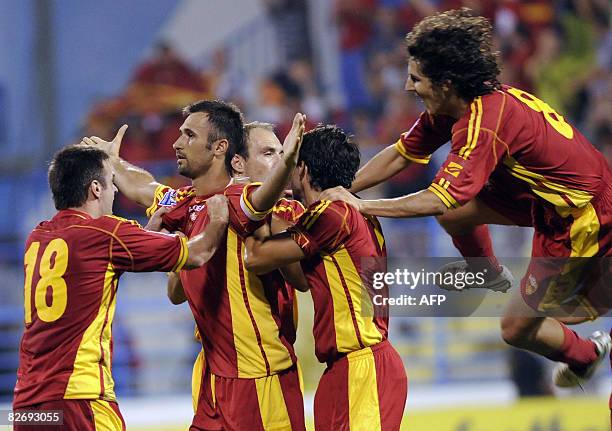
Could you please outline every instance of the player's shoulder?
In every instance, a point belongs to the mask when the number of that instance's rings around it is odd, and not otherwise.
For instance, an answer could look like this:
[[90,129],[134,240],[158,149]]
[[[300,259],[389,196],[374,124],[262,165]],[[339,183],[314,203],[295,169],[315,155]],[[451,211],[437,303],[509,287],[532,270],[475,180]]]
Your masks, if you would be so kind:
[[352,211],[352,207],[343,201],[320,200],[315,202],[311,205],[308,208],[301,218],[301,223],[307,227],[312,226],[316,221],[321,222],[323,221],[333,223],[340,222],[347,219]]
[[112,236],[119,235],[127,230],[136,229],[142,229],[142,226],[137,221],[114,215],[105,215],[98,218],[85,221],[77,226],[73,228],[84,228],[89,231],[94,231],[106,235]]
[[250,183],[231,183],[224,189],[223,194],[228,197],[233,196],[239,196],[245,193],[249,193],[249,192],[258,188],[263,183],[259,182],[252,182]]
[[463,131],[469,134],[473,134],[480,130],[496,130],[502,121],[502,117],[508,113],[509,96],[503,87],[487,94],[475,97],[469,104],[464,114],[455,124],[453,128],[453,134]]

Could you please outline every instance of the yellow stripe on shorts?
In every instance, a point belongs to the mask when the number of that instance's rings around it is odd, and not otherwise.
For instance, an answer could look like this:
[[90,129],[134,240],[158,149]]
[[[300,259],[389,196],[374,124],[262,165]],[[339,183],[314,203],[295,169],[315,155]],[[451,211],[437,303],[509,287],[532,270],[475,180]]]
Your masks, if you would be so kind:
[[267,431],[277,431],[291,429],[291,424],[288,411],[285,402],[279,378],[278,374],[254,379],[256,387],[260,412],[264,429]]
[[112,408],[107,401],[101,400],[94,400],[89,402],[93,412],[95,428],[96,431],[123,431],[123,423],[121,419]]
[[349,410],[349,426],[351,431],[363,430],[372,431],[381,430],[381,419],[380,414],[375,362],[371,348],[368,347],[347,355],[348,363],[348,388]]

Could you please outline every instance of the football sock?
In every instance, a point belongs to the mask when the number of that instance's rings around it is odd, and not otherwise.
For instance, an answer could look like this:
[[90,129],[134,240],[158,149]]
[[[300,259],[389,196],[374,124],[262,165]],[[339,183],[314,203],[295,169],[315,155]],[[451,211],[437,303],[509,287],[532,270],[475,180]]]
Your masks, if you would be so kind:
[[565,325],[561,324],[564,334],[564,340],[558,352],[551,354],[548,358],[554,361],[567,363],[571,368],[577,371],[581,371],[597,359],[598,355],[595,343],[591,340],[582,338],[574,331],[570,329]]
[[494,254],[488,227],[487,225],[479,225],[474,228],[472,232],[465,234],[452,236],[453,243],[465,259],[470,269],[474,272],[486,271],[488,280],[495,277],[503,270]]

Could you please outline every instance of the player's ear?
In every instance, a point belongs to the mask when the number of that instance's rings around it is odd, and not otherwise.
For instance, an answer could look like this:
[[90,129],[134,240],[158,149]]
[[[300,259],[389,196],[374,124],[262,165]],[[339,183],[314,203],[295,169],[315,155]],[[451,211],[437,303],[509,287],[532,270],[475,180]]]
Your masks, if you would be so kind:
[[448,79],[444,80],[442,83],[441,89],[442,87],[443,92],[447,93],[448,92],[452,89],[453,89],[452,82]]
[[302,181],[305,179],[309,180],[308,169],[308,167],[302,162],[301,162],[297,165],[296,169],[298,169],[298,173],[300,181]]
[[220,156],[224,158],[229,146],[229,142],[225,139],[219,139],[213,143],[212,148],[213,151],[216,156]]
[[231,161],[231,165],[233,170],[238,174],[242,175],[245,171],[245,161],[243,157],[237,154],[235,155],[234,155]]
[[102,194],[102,190],[103,188],[101,183],[97,180],[93,180],[90,185],[89,190],[93,196],[94,198],[99,199]]

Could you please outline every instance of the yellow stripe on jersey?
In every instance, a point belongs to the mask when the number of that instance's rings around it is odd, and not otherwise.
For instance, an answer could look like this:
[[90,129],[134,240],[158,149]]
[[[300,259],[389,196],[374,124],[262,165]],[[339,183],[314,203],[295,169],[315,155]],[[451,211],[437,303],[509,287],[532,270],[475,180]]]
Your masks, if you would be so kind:
[[250,318],[249,312],[244,301],[243,285],[240,278],[240,269],[241,263],[238,259],[239,253],[238,245],[239,239],[236,233],[233,229],[229,228],[227,239],[227,252],[226,259],[227,263],[226,278],[226,282],[230,305],[230,309],[232,320],[234,343],[237,354],[237,367],[238,377],[258,377],[266,375],[266,365],[261,353],[254,328]]
[[[362,287],[362,281],[358,271],[345,247],[341,246],[333,255],[323,257],[327,280],[332,297],[334,314],[334,322],[337,348],[339,352],[350,352],[382,342],[382,336],[373,322],[373,306],[369,296]],[[359,339],[357,334],[359,330]]]
[[460,206],[454,198],[450,194],[447,190],[438,184],[432,183],[428,189],[430,191],[437,195],[448,208],[456,208]]
[[381,414],[380,410],[376,374],[376,366],[372,350],[369,347],[356,352],[347,354],[348,364],[348,391],[349,413],[349,429],[354,430],[366,430],[371,431],[381,430]]
[[199,400],[199,396],[202,385],[203,374],[205,365],[204,349],[202,348],[198,354],[193,366],[192,375],[191,385],[192,399],[192,403],[194,414],[196,413]]
[[313,217],[316,213],[317,214],[319,209],[324,205],[326,201],[321,201],[313,210],[306,214],[303,224],[304,225],[306,226]]
[[590,202],[593,196],[588,192],[567,187],[549,180],[542,175],[530,171],[518,163],[513,157],[506,157],[503,162],[513,176],[527,182],[534,193],[558,207],[572,208],[572,206],[560,195],[562,194],[573,203],[575,207],[582,208]]
[[[264,289],[260,279],[256,275],[248,273],[244,267],[242,261],[244,246],[240,241],[235,231],[231,227],[228,231],[227,246],[227,288],[230,301],[234,341],[237,354],[237,369],[239,378],[255,378],[267,375],[266,359],[272,373],[278,372],[290,368],[293,362],[287,349],[280,340],[278,327],[272,316],[271,308],[265,296]],[[241,270],[244,276],[244,283],[241,283],[240,276]],[[257,333],[258,333],[262,344],[258,343]]]
[[112,408],[107,401],[101,400],[93,400],[89,401],[93,414],[94,422],[96,431],[123,431],[123,423],[121,419],[118,415]]
[[156,210],[157,210],[158,204],[162,199],[164,195],[164,191],[162,191],[168,187],[164,185],[159,184],[155,190],[152,204],[145,210],[147,217],[151,217]]
[[[84,333],[76,355],[73,367],[73,371],[69,379],[64,396],[65,399],[95,399],[100,397],[101,391],[100,360],[104,352],[105,358],[102,368],[108,368],[103,374],[105,389],[103,398],[110,401],[115,401],[115,395],[113,390],[112,377],[110,377],[110,356],[106,356],[110,351],[110,333],[116,298],[113,294],[118,278],[111,264],[109,263],[104,279],[101,302],[97,315]],[[101,349],[101,338],[107,344]]]
[[[245,287],[249,305],[257,328],[259,332],[263,350],[264,350],[270,369],[271,374],[288,369],[293,365],[293,361],[287,349],[280,340],[279,329],[273,317],[271,307],[265,295],[264,287],[260,278],[254,274],[244,270],[245,278]],[[240,256],[244,256],[244,244],[242,244]]]
[[477,145],[481,128],[481,123],[483,114],[482,97],[477,97],[475,101],[477,106],[478,113],[476,117],[472,139],[469,148],[466,149],[463,156],[464,159],[467,159],[476,146]]
[[180,246],[181,248],[178,260],[177,261],[171,272],[177,272],[181,270],[184,266],[188,258],[189,253],[187,243],[187,238],[181,236],[179,237],[180,241]]
[[332,202],[333,201],[325,200],[321,202],[321,203],[315,210],[308,219],[305,223],[305,228],[309,230],[312,226],[320,216],[329,206]]
[[416,163],[423,164],[428,164],[431,159],[431,155],[424,157],[419,157],[411,154],[406,151],[400,138],[395,144],[394,147],[399,154],[406,159]]
[[468,123],[467,133],[467,137],[465,145],[460,149],[459,154],[462,158],[465,152],[470,146],[473,134],[473,127],[477,113],[476,110],[476,104],[474,100],[470,105],[470,117]]
[[272,430],[291,430],[291,424],[287,407],[284,398],[283,393],[278,374],[270,376],[255,379],[255,383],[258,399],[259,408],[263,426],[265,431]]

